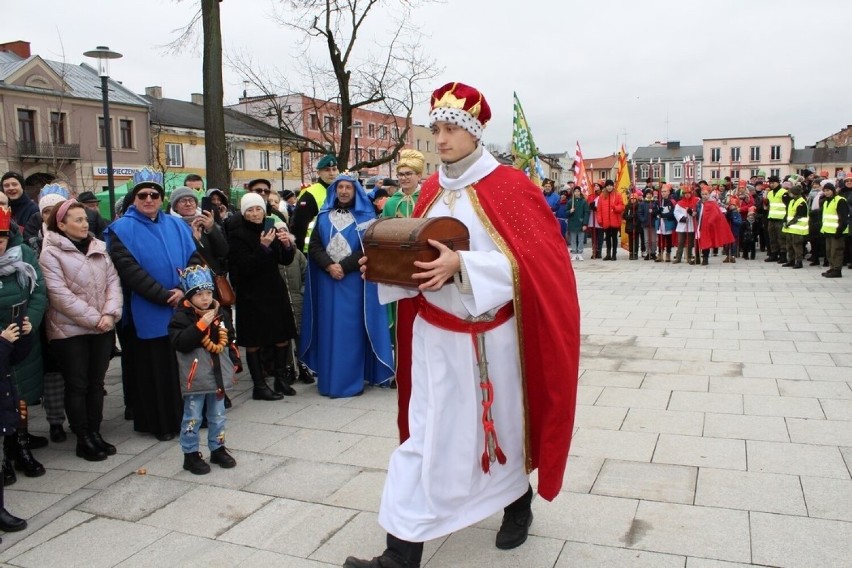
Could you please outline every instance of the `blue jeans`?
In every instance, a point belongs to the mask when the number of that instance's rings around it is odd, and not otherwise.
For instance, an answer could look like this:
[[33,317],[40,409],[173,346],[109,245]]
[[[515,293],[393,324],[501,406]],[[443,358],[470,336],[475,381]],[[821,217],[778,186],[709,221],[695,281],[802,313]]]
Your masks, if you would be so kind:
[[183,453],[199,452],[199,432],[204,404],[206,399],[207,407],[208,439],[208,448],[211,453],[224,445],[224,429],[226,420],[224,403],[224,399],[218,400],[215,393],[208,394],[192,394],[184,396],[184,411],[180,434],[180,443]]
[[570,254],[583,254],[584,248],[585,233],[582,231],[568,231],[569,239]]

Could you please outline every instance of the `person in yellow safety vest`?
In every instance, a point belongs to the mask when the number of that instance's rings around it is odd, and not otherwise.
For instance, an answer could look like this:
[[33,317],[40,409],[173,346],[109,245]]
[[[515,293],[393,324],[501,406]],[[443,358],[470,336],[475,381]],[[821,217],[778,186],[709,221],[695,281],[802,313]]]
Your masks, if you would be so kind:
[[803,187],[797,182],[785,181],[781,186],[791,194],[787,207],[786,214],[782,231],[785,237],[788,260],[782,266],[797,269],[803,268],[803,244],[809,230],[809,222],[807,204],[802,195]]
[[830,267],[828,271],[822,273],[822,277],[833,278],[838,278],[842,277],[844,242],[845,235],[849,234],[849,205],[845,198],[836,194],[835,186],[829,182],[824,182],[822,186],[824,197],[822,209],[822,226],[821,231],[825,239],[826,251],[826,257],[829,261]]
[[312,227],[320,208],[325,201],[328,186],[334,181],[338,174],[338,165],[336,156],[328,153],[317,162],[316,167],[319,178],[317,182],[303,190],[299,195],[289,226],[291,232],[295,238],[295,242],[298,249],[306,253]]
[[764,262],[773,262],[786,263],[786,253],[782,231],[784,219],[786,215],[786,207],[789,197],[787,190],[781,187],[779,177],[774,175],[768,178],[769,188],[765,195],[765,205],[768,209],[767,218],[767,229],[769,241],[768,255]]

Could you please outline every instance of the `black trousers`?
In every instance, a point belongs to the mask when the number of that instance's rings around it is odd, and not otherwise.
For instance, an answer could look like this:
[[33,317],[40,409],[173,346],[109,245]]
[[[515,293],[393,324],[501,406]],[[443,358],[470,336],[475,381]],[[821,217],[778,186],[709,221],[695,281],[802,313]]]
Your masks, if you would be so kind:
[[114,343],[114,332],[82,335],[64,339],[53,340],[50,345],[61,368],[65,383],[65,410],[71,431],[77,434],[99,430],[103,418],[104,380]]
[[618,250],[619,244],[618,240],[619,228],[608,228],[604,230],[605,241],[606,247],[606,255],[614,258]]

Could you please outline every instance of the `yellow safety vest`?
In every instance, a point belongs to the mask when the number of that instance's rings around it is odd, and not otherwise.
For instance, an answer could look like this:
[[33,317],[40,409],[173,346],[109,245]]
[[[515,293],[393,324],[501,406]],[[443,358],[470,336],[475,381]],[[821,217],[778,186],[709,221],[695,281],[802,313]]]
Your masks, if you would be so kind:
[[[799,235],[807,235],[809,231],[808,215],[800,218],[791,226],[782,228],[782,232]],[[806,203],[802,196],[788,202],[787,213],[787,221],[794,219],[798,205]]]
[[[821,232],[824,234],[835,235],[839,225],[839,218],[837,210],[839,200],[845,200],[845,198],[839,195],[832,198],[830,202],[823,202],[822,217],[822,225]],[[848,223],[846,228],[843,232],[843,234],[849,234],[849,228]]]
[[768,219],[773,220],[783,220],[786,212],[784,207],[783,196],[787,193],[786,189],[780,188],[774,192],[771,190],[767,192],[767,197],[769,204]]
[[[306,188],[299,194],[297,201],[301,200],[302,196],[307,192],[313,196],[316,202],[318,210],[321,209],[326,200],[327,192],[327,188],[318,182]],[[314,228],[316,217],[314,217],[308,225],[303,248],[303,253],[308,253],[308,247],[313,228]]]

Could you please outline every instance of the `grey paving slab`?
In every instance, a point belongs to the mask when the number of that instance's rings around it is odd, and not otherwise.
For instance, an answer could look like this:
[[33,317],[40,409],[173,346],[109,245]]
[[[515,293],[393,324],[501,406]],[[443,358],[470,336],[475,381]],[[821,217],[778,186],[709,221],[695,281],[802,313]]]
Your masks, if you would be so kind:
[[832,420],[839,420],[852,421],[852,401],[846,400],[820,399],[820,402],[824,413],[827,419]]
[[656,445],[657,435],[652,433],[628,432],[580,428],[572,439],[571,454],[586,457],[600,457],[626,460],[631,461],[650,461]]
[[830,446],[816,446],[805,444],[782,443],[758,441],[746,441],[749,471],[779,473],[804,476],[823,477],[846,480],[850,479],[850,472],[838,448]]
[[[269,501],[270,497],[221,488],[205,486],[198,486],[141,520],[140,523],[168,530],[209,538],[215,538],[249,516]],[[204,523],[192,522],[188,520],[204,518]]]
[[660,463],[740,470],[744,471],[746,467],[746,459],[745,442],[740,440],[661,434],[653,458],[653,463]]
[[145,517],[195,488],[195,484],[177,480],[150,475],[130,475],[79,505],[78,509],[95,515],[127,521],[137,521]]
[[602,406],[613,406],[625,408],[649,408],[666,409],[671,395],[670,391],[632,388],[605,387],[601,395],[594,404]]
[[790,440],[785,419],[781,417],[706,413],[704,417],[704,436],[719,438],[729,438],[745,440],[756,440],[786,442]]
[[229,419],[226,429],[226,445],[229,449],[256,452],[261,452],[273,444],[295,433],[298,429],[293,427]]
[[640,551],[622,548],[567,541],[564,546],[557,562],[554,568],[572,568],[576,567],[593,568],[629,567],[634,568],[683,568],[685,559],[681,556]]
[[688,556],[695,556],[740,562],[751,562],[751,549],[749,539],[749,514],[745,511],[737,511],[727,509],[642,501],[639,505],[633,524],[629,546],[637,549]]
[[398,439],[399,435],[397,424],[397,411],[390,412],[378,410],[370,410],[339,429],[343,432],[365,435],[366,436],[377,436]]
[[625,431],[677,434],[701,436],[704,428],[704,414],[699,412],[686,412],[670,410],[662,410],[639,408],[630,408],[621,429]]
[[575,419],[575,427],[592,428],[615,430],[620,430],[629,409],[610,406],[599,406],[577,405]]
[[695,504],[714,507],[806,516],[808,512],[798,477],[791,475],[724,470],[700,467],[695,495]]
[[743,414],[743,400],[741,395],[735,394],[708,392],[673,392],[668,407],[669,410],[710,412],[715,412],[733,414]]
[[255,553],[253,549],[210,539],[179,533],[171,533],[144,548],[134,555],[117,565],[120,568],[144,568],[152,566],[173,566],[205,568],[211,566],[234,566],[241,565]]
[[32,517],[50,507],[63,499],[64,495],[55,493],[48,493],[33,491],[21,491],[11,487],[4,490],[4,507],[8,507],[8,510],[14,511],[15,515],[25,519]]
[[821,398],[828,398],[852,400],[852,390],[846,382],[813,380],[808,381],[778,380],[779,393],[783,396]]
[[315,404],[306,407],[284,418],[277,423],[282,425],[321,430],[339,430],[368,412],[362,409],[343,407],[335,407],[322,404]]
[[[60,565],[64,567],[97,568],[106,568],[115,566],[166,535],[168,531],[158,528],[112,519],[95,518],[89,521],[81,523],[49,540],[12,559],[14,565],[29,568],[40,568],[47,566]],[[98,554],[91,554],[96,550]]]
[[692,557],[687,559],[686,564],[686,568],[743,568],[748,566],[752,566],[752,564],[737,563],[699,558]]
[[535,566],[554,566],[563,547],[563,540],[531,536],[522,547],[507,551],[501,551],[494,546],[495,531],[472,527],[450,535],[428,562],[424,564],[424,568],[440,568],[457,564],[460,558],[465,558],[464,562],[465,568],[501,568]]
[[239,568],[267,568],[271,566],[285,566],[288,568],[320,568],[339,567],[341,562],[328,563],[305,559],[283,554],[280,554],[265,550],[256,550],[250,557],[239,564]]
[[808,516],[819,518],[847,521],[852,522],[852,481],[801,476],[801,483],[808,509]]
[[781,378],[801,380],[806,380],[810,378],[808,372],[804,366],[800,364],[780,364],[774,361],[773,364],[760,364],[744,363],[742,370],[742,376],[748,378],[765,378],[776,379]]
[[744,413],[748,415],[771,416],[776,416],[796,418],[825,418],[824,414],[818,400],[814,398],[750,395],[743,395]]
[[361,435],[317,430],[299,429],[296,433],[268,447],[265,452],[275,455],[321,461],[326,461],[335,457],[365,438]]
[[361,469],[353,466],[312,461],[290,458],[257,479],[245,487],[247,491],[279,497],[311,502],[319,502],[336,492],[348,482],[359,475]]
[[709,382],[709,392],[714,393],[746,394],[777,395],[779,394],[777,383],[775,379],[737,377],[733,378],[725,377],[710,377]]
[[321,501],[331,506],[366,511],[378,512],[386,476],[386,471],[361,471],[358,475],[347,482],[332,494]]
[[591,491],[594,494],[647,500],[689,504],[693,503],[695,492],[697,468],[653,463],[606,460]]
[[599,473],[604,462],[604,458],[590,457],[582,456],[572,453],[569,457],[563,478],[563,491],[570,491],[580,493],[589,493]]
[[787,423],[791,441],[797,443],[804,443],[818,445],[841,446],[852,446],[852,423],[845,420],[820,420],[788,418]]
[[847,566],[852,555],[852,523],[836,521],[760,513],[752,513],[750,523],[752,546],[752,558],[754,563],[783,567],[835,568],[841,566]]
[[700,375],[667,374],[655,373],[647,373],[640,387],[657,390],[682,391],[708,392],[709,377]]
[[[630,529],[637,508],[638,500],[567,492],[562,492],[551,504],[537,498],[533,502],[534,522],[529,531],[534,535],[558,539],[614,546],[624,546],[624,539]],[[499,517],[493,521],[499,527]]]
[[352,465],[361,467],[386,470],[392,453],[399,445],[399,440],[395,438],[373,437],[366,437],[354,444],[350,447],[331,459],[332,462]]
[[586,370],[579,376],[579,384],[583,385],[613,387],[638,388],[642,383],[646,374],[617,371]]
[[603,387],[596,387],[579,385],[577,389],[577,404],[592,405],[597,401],[603,391]]

